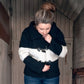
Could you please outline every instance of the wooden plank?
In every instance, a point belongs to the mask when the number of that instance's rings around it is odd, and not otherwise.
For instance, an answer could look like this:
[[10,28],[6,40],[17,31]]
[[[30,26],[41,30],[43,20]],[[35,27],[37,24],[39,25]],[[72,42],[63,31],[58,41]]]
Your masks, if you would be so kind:
[[0,84],[11,84],[11,61],[8,55],[8,47],[9,47],[7,43],[1,39],[0,40]]
[[38,0],[39,2],[39,8],[38,6],[39,10],[42,4],[42,1],[44,0]]
[[12,32],[13,30],[12,35],[12,39],[14,39],[15,40],[17,36],[16,31],[17,27],[16,23],[17,23],[16,13],[17,15],[16,8],[16,1],[15,0],[11,3],[13,3],[13,13],[12,20],[13,18],[12,23]]
[[32,21],[34,17],[34,0],[30,0],[30,5],[31,3],[30,9],[30,13],[29,11],[30,15],[30,21]]
[[18,41],[13,41],[13,54],[12,67],[12,84],[20,84],[18,83],[23,84],[24,83],[24,79],[23,70],[24,66],[22,62],[21,63],[19,56],[18,55],[18,51],[19,45],[18,47],[19,43]]
[[34,6],[33,4],[34,8],[34,13],[35,15],[36,11],[38,11],[39,7],[39,0],[34,0]]
[[65,18],[62,14],[60,17],[61,18],[60,22],[61,26],[61,31],[63,32],[64,36],[66,36],[65,33],[65,25],[66,25],[65,21],[66,23]]
[[25,0],[24,3],[24,10],[23,8],[24,14],[24,28],[23,29],[27,27],[29,25],[30,21],[30,15],[31,17],[30,11],[34,11],[31,9],[32,4],[31,6],[31,1],[33,0]]
[[65,30],[64,28],[65,32],[65,36],[68,37],[69,37],[70,33],[69,35],[70,31],[69,19],[67,17],[65,20]]
[[[28,23],[29,17],[28,19],[29,15],[27,18],[28,18],[27,22],[25,19],[25,10],[23,10],[27,8],[25,8],[25,1],[30,1],[28,0],[21,0],[21,18],[20,16],[21,20],[20,23],[21,27],[20,30],[21,30],[19,34],[20,36],[19,40],[20,40],[23,29],[24,31],[25,25],[25,23],[26,21],[28,25]],[[27,9],[29,11],[29,6]],[[28,4],[27,2],[28,6],[30,5]]]
[[57,18],[56,23],[58,28],[62,28],[60,26],[60,18],[61,20],[60,16],[61,17],[59,12],[57,12],[56,20]]
[[[78,19],[75,21],[74,28],[74,68],[84,67],[84,59],[83,61],[84,57],[83,54],[84,56],[84,48],[83,43],[84,45],[84,38],[83,40],[84,36],[84,19],[83,18],[84,14],[84,10],[83,10],[80,15]],[[78,44],[78,42],[79,42],[79,43]],[[79,52],[80,52],[80,53],[79,54]]]
[[15,29],[16,31],[15,30],[16,35],[16,40],[19,40],[21,35],[20,36],[21,28],[21,0],[17,0],[16,3],[16,25],[15,23],[16,27]]
[[73,38],[73,21],[69,20],[70,31],[69,29],[70,33],[70,36],[69,37]]
[[60,82],[60,84],[72,84],[72,40],[66,40],[68,48],[68,52],[66,57],[62,59],[60,58],[62,60],[59,61],[60,67],[60,74],[61,72],[60,79],[61,77]]

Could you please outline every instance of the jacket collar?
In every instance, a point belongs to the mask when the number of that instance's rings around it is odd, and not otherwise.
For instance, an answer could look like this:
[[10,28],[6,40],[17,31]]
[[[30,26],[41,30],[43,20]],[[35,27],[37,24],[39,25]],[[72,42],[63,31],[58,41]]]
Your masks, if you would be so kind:
[[[42,35],[36,30],[35,26],[35,23],[36,22],[32,21],[29,26],[30,30],[31,39],[35,39],[40,38],[38,39],[42,38]],[[49,34],[52,36],[55,36],[56,34],[57,27],[54,21],[52,24],[52,27]]]
[[42,36],[36,29],[35,27],[35,23],[36,22],[32,21],[29,26],[30,30],[31,39],[34,39],[32,40],[39,38],[43,37]]

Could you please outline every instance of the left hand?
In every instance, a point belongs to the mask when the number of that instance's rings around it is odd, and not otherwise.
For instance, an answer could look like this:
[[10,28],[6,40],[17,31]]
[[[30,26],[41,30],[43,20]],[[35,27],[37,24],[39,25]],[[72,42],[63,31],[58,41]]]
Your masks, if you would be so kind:
[[49,43],[51,43],[52,38],[50,34],[48,34],[43,38]]
[[48,71],[50,69],[50,65],[44,65],[44,68],[41,70],[44,72]]

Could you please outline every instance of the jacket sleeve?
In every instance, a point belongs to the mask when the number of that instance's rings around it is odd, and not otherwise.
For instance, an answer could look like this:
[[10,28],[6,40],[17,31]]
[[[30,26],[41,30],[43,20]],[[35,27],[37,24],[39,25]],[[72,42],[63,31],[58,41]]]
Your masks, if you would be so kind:
[[[29,46],[31,42],[30,41],[28,35],[26,35],[26,31],[23,31],[21,38],[18,52],[19,54],[20,59],[29,67],[30,67],[30,69],[38,73],[42,72],[42,70],[44,66],[44,64],[42,62],[38,61],[37,61],[30,56],[29,51],[28,44]],[[28,34],[28,33],[27,32],[27,34]]]
[[56,31],[56,36],[52,37],[52,40],[49,47],[50,50],[60,57],[65,57],[67,53],[67,49],[66,42],[65,42],[63,33],[58,29],[57,33]]
[[44,66],[44,63],[43,63],[39,61],[37,62],[38,61],[34,59],[30,56],[26,57],[28,58],[25,58],[23,62],[33,71],[39,73],[41,73]]

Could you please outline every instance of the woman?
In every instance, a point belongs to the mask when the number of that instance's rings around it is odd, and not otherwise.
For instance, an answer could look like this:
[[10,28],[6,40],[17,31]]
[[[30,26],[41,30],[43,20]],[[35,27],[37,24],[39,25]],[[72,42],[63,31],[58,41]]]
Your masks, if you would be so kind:
[[64,39],[63,33],[59,30],[54,22],[54,13],[48,10],[40,9],[40,10],[36,12],[35,17],[35,21],[32,21],[29,26],[29,27],[25,29],[22,33],[19,49],[19,55],[21,60],[25,63],[24,76],[24,80],[25,84],[59,84],[59,76],[60,74],[58,64],[58,58],[61,57],[65,57],[67,52],[67,48],[66,43]]

